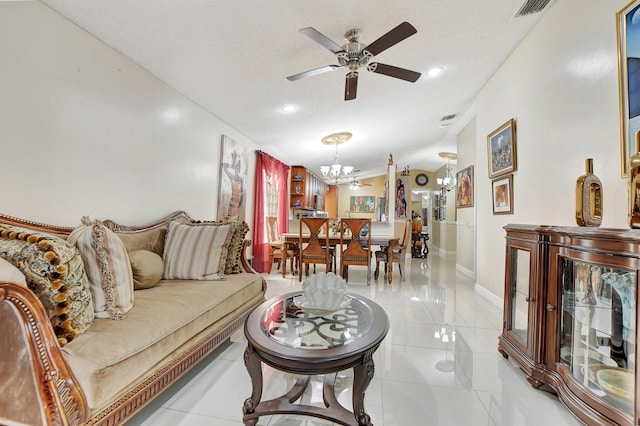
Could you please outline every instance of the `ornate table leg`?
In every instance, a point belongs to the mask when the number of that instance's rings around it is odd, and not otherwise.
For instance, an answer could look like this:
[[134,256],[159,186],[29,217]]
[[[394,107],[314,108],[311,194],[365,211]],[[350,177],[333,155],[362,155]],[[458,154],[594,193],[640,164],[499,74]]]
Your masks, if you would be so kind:
[[374,375],[375,367],[374,368],[373,354],[376,348],[373,348],[366,352],[362,359],[362,364],[359,364],[353,367],[354,371],[353,388],[353,412],[357,421],[359,426],[373,426],[369,415],[365,412],[364,405],[365,392]]
[[[251,379],[252,385],[252,395],[244,401],[243,410],[243,415],[252,414],[260,402],[261,398],[263,381],[262,376],[261,362],[252,347],[249,343],[244,354],[244,362]],[[258,423],[258,418],[252,419],[243,419],[245,426],[254,426]]]

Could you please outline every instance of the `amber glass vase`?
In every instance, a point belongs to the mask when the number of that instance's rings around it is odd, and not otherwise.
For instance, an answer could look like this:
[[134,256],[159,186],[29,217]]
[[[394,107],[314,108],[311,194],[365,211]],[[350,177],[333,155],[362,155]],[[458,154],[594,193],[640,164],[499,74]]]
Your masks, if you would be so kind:
[[576,221],[579,226],[600,226],[602,219],[602,187],[600,179],[593,174],[593,159],[589,158],[586,161],[586,174],[578,178],[576,185]]
[[640,131],[638,131],[635,136],[636,148],[636,152],[630,156],[629,163],[629,223],[631,228],[640,228]]

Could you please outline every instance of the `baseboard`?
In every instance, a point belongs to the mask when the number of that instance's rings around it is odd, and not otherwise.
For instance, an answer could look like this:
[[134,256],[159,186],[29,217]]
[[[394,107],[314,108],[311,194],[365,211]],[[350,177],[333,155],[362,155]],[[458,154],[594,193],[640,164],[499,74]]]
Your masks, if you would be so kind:
[[474,287],[474,291],[478,294],[486,299],[492,304],[501,309],[503,309],[504,305],[504,300],[477,283],[476,283]]
[[456,264],[456,269],[457,271],[471,279],[475,279],[475,272],[464,267],[458,264]]
[[446,251],[446,250],[442,248],[438,248],[438,254],[441,256],[446,257],[450,256],[454,256],[458,253],[455,251]]

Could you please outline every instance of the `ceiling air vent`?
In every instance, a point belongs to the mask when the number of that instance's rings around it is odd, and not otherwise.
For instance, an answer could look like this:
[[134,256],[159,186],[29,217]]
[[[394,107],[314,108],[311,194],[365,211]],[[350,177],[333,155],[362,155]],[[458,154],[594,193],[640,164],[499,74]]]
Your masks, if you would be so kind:
[[516,14],[515,17],[519,17],[540,12],[549,4],[551,0],[526,0],[520,9]]
[[440,122],[440,127],[444,127],[450,125],[457,116],[459,114],[451,114],[449,115],[448,115],[441,117]]

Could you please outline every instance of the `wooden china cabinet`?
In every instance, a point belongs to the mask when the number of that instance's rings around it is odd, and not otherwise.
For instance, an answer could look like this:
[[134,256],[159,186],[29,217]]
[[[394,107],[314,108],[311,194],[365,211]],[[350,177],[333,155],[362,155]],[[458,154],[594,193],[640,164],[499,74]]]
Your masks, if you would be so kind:
[[566,406],[587,425],[640,425],[640,409],[636,392],[639,381],[635,366],[637,362],[636,346],[638,325],[636,310],[638,303],[637,283],[640,266],[640,231],[575,227],[520,225],[506,225],[506,255],[503,332],[499,339],[499,351],[519,364],[532,385],[537,388],[546,383],[552,387]]

